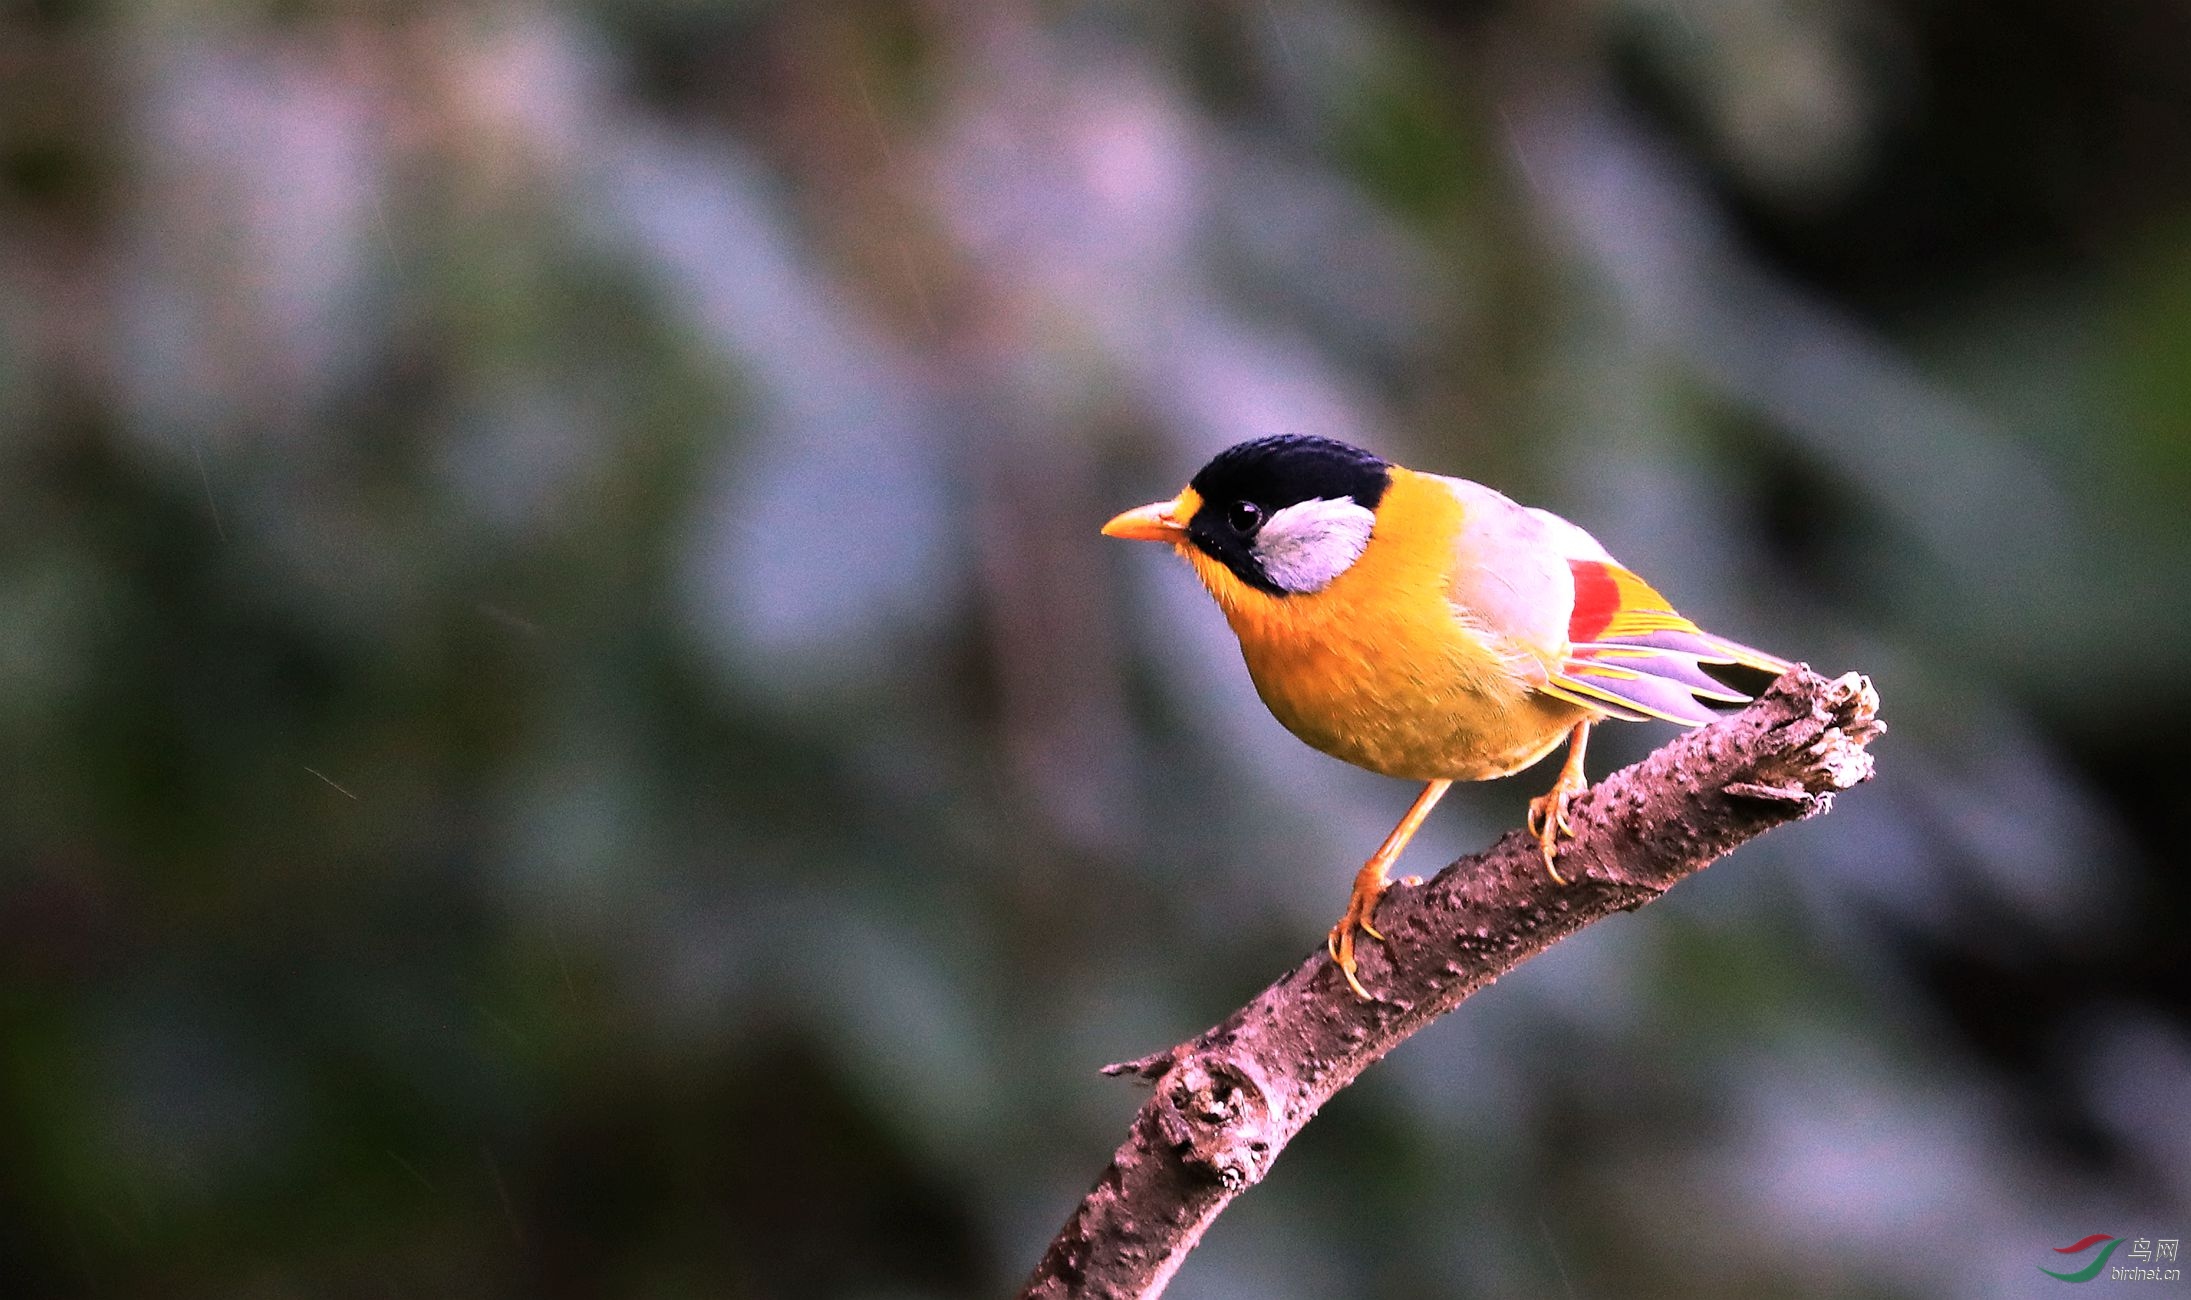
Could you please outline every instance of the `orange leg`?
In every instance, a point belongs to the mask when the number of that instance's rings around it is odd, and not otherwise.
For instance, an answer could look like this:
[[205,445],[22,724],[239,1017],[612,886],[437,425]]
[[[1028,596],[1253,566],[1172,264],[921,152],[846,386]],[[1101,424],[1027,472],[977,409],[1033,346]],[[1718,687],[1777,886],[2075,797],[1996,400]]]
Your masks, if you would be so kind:
[[1354,931],[1358,929],[1381,942],[1384,938],[1371,924],[1377,903],[1388,886],[1387,873],[1443,794],[1452,786],[1452,780],[1430,781],[1404,816],[1356,876],[1347,909],[1327,939],[1327,950],[1356,994],[1365,1001],[1373,999],[1357,977],[1354,950]]
[[1563,885],[1568,883],[1554,866],[1558,837],[1574,834],[1566,815],[1566,806],[1569,799],[1587,788],[1584,760],[1590,721],[1577,722],[1570,734],[1566,759],[1551,792],[1531,800],[1527,822],[1529,831],[1539,842],[1546,869],[1553,881]]

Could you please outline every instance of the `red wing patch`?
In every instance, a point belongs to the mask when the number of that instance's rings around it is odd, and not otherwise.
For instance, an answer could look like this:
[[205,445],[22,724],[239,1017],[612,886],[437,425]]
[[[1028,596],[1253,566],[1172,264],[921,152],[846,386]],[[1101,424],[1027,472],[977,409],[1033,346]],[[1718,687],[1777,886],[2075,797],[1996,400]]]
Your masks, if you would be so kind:
[[1570,617],[1569,641],[1580,643],[1595,641],[1620,608],[1620,587],[1611,575],[1611,566],[1597,561],[1574,560],[1570,562],[1575,592],[1574,606]]
[[1577,596],[1570,618],[1569,640],[1578,645],[1666,631],[1696,633],[1695,625],[1675,612],[1667,600],[1635,574],[1614,564],[1591,560],[1569,561]]

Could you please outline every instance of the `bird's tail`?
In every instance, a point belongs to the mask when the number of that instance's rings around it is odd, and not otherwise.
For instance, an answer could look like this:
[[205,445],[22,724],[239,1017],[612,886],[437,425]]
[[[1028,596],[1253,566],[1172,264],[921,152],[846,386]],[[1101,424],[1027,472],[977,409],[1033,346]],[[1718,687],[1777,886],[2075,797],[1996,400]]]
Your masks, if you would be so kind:
[[1738,704],[1753,698],[1727,678],[1759,674],[1775,678],[1792,666],[1779,657],[1704,631],[1672,608],[1665,598],[1632,572],[1606,561],[1576,560],[1571,562],[1577,596],[1569,627],[1570,651],[1561,669],[1544,688],[1547,694],[1627,720],[1659,719],[1696,726],[1716,717],[1706,703]]

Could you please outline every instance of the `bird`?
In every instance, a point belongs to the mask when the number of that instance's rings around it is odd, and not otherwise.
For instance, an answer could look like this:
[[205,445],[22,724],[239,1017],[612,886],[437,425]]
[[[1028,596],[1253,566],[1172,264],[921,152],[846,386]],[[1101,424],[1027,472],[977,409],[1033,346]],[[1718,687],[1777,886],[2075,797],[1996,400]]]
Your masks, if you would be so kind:
[[1217,453],[1175,497],[1122,512],[1102,526],[1104,536],[1165,543],[1187,560],[1230,624],[1259,697],[1284,728],[1313,748],[1370,771],[1425,784],[1403,818],[1356,874],[1345,911],[1326,937],[1327,952],[1357,996],[1371,999],[1357,972],[1356,932],[1383,941],[1373,922],[1395,861],[1452,784],[1517,774],[1567,744],[1566,757],[1549,792],[1530,800],[1525,824],[1554,883],[1567,884],[1557,865],[1559,839],[1573,834],[1567,805],[1588,786],[1584,760],[1591,727],[1608,719],[1702,725],[1717,716],[1709,706],[1741,704],[1752,698],[1726,679],[1744,672],[1779,677],[1789,661],[1702,630],[1581,527],[1473,481],[1407,469],[1369,451],[1328,437],[1285,433],[1242,442]]

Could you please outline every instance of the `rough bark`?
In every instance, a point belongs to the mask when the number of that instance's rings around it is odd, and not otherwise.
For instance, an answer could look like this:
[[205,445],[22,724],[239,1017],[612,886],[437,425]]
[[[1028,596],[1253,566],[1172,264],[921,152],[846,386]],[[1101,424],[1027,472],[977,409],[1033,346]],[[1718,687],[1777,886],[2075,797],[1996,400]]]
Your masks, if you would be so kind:
[[1054,1240],[1021,1294],[1024,1298],[1158,1296],[1218,1212],[1266,1174],[1279,1152],[1329,1098],[1392,1048],[1518,964],[1588,924],[1651,902],[1679,881],[1767,829],[1828,811],[1833,795],[1871,777],[1868,743],[1883,731],[1873,687],[1857,673],[1830,681],[1799,665],[1742,711],[1688,734],[1594,786],[1569,808],[1575,834],[1559,851],[1566,887],[1548,880],[1534,842],[1517,830],[1480,854],[1458,860],[1421,887],[1395,886],[1375,918],[1387,941],[1359,945],[1360,975],[1380,1000],[1366,1003],[1354,996],[1322,949],[1209,1031],[1164,1052],[1106,1069],[1153,1079],[1154,1089],[1108,1167]]

